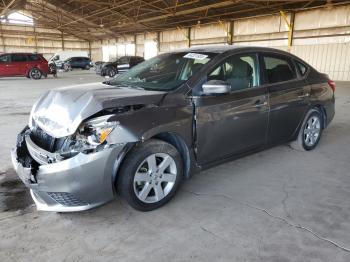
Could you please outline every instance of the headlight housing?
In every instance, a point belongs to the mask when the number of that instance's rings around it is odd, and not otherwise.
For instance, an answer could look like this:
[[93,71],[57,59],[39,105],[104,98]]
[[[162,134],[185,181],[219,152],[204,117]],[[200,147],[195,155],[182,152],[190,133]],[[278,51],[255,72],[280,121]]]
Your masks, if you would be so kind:
[[119,122],[110,122],[106,121],[113,115],[107,115],[99,117],[90,120],[83,123],[78,130],[78,137],[76,137],[80,140],[83,140],[85,144],[88,144],[91,149],[101,145],[107,145],[108,143],[108,137],[113,130],[119,125]]

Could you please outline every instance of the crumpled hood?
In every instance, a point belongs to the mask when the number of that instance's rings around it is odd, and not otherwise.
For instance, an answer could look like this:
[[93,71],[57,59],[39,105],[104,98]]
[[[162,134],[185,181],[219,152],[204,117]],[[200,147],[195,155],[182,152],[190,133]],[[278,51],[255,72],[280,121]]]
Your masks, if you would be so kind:
[[159,103],[166,92],[154,91],[150,91],[120,87],[111,86],[101,83],[93,83],[73,86],[51,90],[42,96],[34,105],[32,109],[30,121],[34,120],[39,127],[52,136],[58,138],[71,135],[75,132],[82,121],[94,114],[104,109],[133,105],[138,105],[142,104],[146,105]]

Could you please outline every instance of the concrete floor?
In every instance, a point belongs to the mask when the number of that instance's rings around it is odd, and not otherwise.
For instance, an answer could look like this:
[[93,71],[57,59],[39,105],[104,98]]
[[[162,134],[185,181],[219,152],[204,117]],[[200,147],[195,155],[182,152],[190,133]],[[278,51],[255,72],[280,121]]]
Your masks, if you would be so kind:
[[22,78],[0,79],[0,135],[2,143],[0,149],[0,261],[99,261],[304,261],[350,261],[350,100],[350,83],[337,83],[336,116],[331,125],[325,131],[318,147],[313,152],[298,152],[285,145],[255,154],[211,169],[196,175],[190,180],[185,182],[176,196],[169,204],[158,210],[147,213],[136,212],[119,199],[99,208],[85,212],[64,214],[37,212],[32,205],[27,193],[12,171],[8,152],[15,143],[16,134],[26,124],[31,106],[38,96],[51,88],[76,83],[84,83],[102,80],[91,72],[77,71],[60,75],[58,79],[34,81]]

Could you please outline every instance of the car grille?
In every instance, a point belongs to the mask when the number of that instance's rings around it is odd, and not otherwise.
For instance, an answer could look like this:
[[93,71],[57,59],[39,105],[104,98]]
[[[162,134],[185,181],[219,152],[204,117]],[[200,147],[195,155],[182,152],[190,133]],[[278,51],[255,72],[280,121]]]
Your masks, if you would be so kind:
[[58,203],[64,206],[81,206],[89,204],[85,202],[80,200],[72,194],[63,192],[48,192],[47,194],[54,200]]

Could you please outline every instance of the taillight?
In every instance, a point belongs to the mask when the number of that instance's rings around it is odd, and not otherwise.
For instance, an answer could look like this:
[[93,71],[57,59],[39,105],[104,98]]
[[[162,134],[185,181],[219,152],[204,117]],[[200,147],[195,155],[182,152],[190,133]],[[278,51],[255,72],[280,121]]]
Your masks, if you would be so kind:
[[333,91],[334,92],[335,92],[336,86],[334,81],[330,80],[328,80],[328,84],[331,88]]

